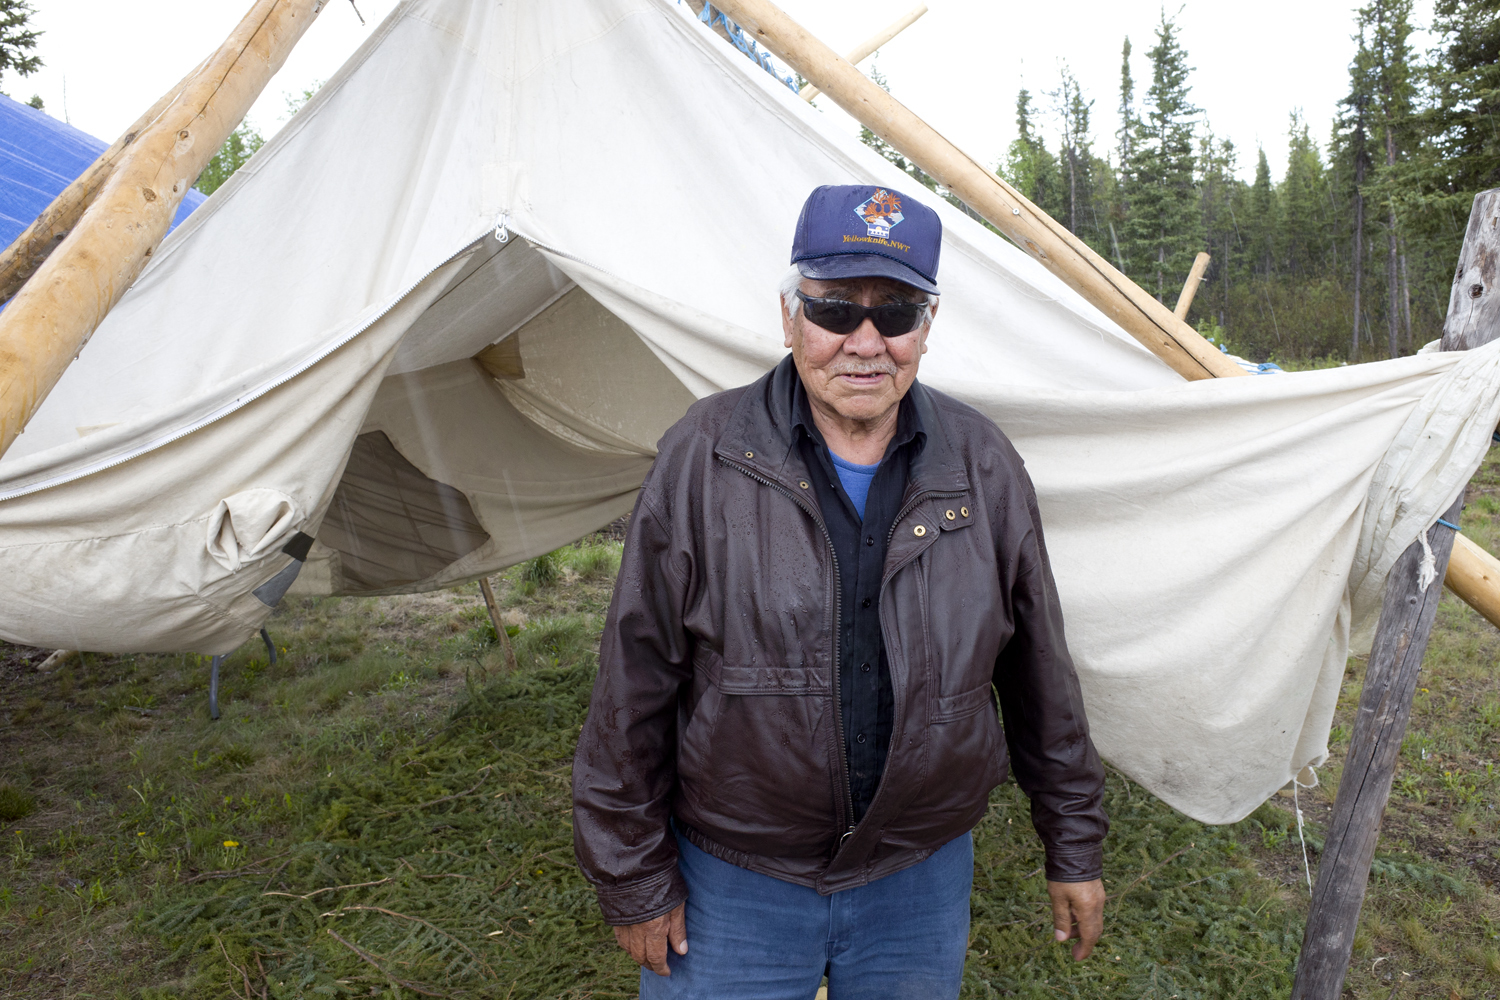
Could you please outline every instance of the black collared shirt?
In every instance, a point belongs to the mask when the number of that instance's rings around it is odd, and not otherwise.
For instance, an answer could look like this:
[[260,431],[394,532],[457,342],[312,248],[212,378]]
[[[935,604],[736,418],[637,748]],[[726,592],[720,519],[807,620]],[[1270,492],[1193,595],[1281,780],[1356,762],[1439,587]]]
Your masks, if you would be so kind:
[[813,422],[807,394],[799,379],[792,408],[796,434],[833,547],[840,578],[839,634],[838,638],[841,711],[855,823],[863,817],[873,799],[885,765],[894,715],[893,691],[879,617],[879,599],[888,540],[908,483],[911,458],[922,448],[926,437],[909,394],[899,404],[896,433],[872,479],[862,519],[840,482],[824,439]]

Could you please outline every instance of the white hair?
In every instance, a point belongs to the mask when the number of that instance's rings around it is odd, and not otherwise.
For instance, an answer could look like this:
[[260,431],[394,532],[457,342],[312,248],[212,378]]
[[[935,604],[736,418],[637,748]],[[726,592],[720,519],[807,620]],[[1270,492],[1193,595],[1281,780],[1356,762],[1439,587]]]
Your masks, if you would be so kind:
[[[784,274],[780,282],[778,290],[786,315],[790,318],[795,318],[798,309],[797,302],[797,294],[801,289],[801,284],[804,279],[797,265],[793,264]],[[934,306],[938,297],[929,293],[923,293],[925,297],[922,301],[925,307],[922,323],[925,324],[931,321]]]

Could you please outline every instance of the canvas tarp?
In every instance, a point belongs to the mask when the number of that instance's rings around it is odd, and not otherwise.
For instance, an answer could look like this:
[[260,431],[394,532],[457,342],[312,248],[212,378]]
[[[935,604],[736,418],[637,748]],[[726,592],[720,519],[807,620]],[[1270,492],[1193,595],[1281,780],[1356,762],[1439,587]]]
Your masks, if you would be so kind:
[[383,593],[447,587],[554,548],[628,511],[662,432],[698,396],[754,380],[784,354],[776,293],[801,200],[818,183],[886,184],[930,204],[943,216],[942,307],[920,377],[991,414],[1014,440],[1035,480],[1091,721],[1103,755],[1174,805],[1208,822],[1239,819],[1306,764],[1321,761],[1351,633],[1372,623],[1390,563],[1449,504],[1480,460],[1500,409],[1496,351],[1433,355],[1327,371],[1186,384],[1042,268],[841,132],[670,0],[407,0],[289,125],[178,230],[95,335],[0,466],[0,637],[16,642],[98,650],[225,652],[255,634],[293,573],[297,533],[317,539],[294,586],[308,593]]

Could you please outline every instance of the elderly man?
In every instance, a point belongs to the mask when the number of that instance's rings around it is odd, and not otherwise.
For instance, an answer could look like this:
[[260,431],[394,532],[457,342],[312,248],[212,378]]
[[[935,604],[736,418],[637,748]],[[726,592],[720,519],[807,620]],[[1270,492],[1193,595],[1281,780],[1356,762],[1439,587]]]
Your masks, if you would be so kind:
[[620,944],[641,967],[641,996],[810,1000],[825,973],[831,1000],[957,997],[966,953],[975,827],[1009,764],[1031,801],[1033,823],[1043,843],[1056,937],[1085,959],[1100,934],[1102,909],[1103,769],[1090,740],[1031,483],[1014,448],[990,419],[915,380],[936,310],[941,223],[932,210],[888,188],[818,187],[804,203],[782,292],[785,343],[792,353],[757,383],[700,400],[664,437],[635,509],[602,641],[600,668],[573,767],[576,855]]

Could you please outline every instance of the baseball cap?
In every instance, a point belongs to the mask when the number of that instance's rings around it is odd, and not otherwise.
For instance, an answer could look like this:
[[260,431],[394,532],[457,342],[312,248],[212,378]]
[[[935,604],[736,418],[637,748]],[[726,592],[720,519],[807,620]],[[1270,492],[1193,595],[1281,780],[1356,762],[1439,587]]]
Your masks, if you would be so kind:
[[863,185],[826,185],[815,188],[803,205],[794,236],[791,259],[804,277],[826,280],[854,277],[887,277],[936,295],[939,291],[936,282],[943,228],[935,211],[891,188]]

